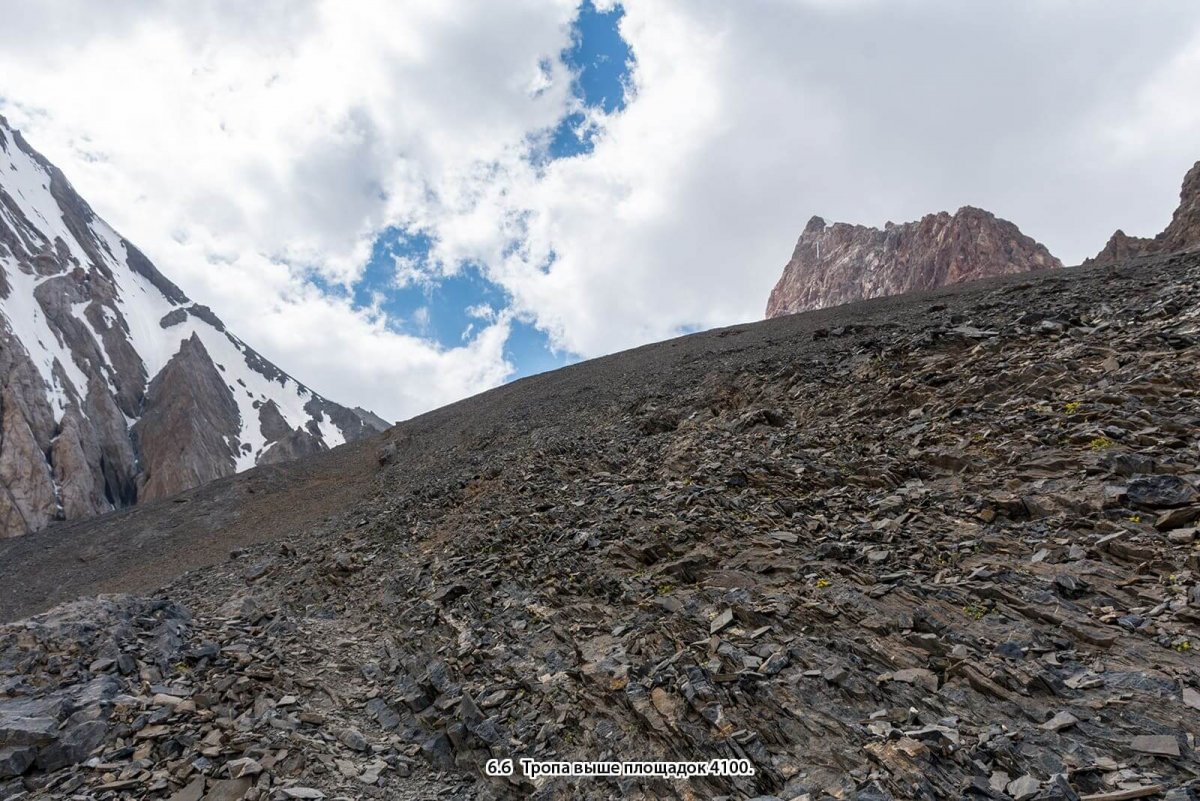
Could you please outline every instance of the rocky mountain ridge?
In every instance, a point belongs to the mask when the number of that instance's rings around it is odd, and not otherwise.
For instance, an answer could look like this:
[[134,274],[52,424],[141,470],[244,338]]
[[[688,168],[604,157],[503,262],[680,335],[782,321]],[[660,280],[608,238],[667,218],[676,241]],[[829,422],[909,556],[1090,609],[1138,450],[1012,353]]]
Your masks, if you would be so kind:
[[0,538],[37,531],[56,521],[81,519],[138,502],[164,497],[249,467],[323,450],[380,430],[378,418],[327,401],[270,363],[230,332],[210,309],[192,302],[139,251],[93,212],[64,176],[0,116]]
[[1084,264],[1108,264],[1123,263],[1135,258],[1168,254],[1193,250],[1200,248],[1200,160],[1186,173],[1180,192],[1180,201],[1168,226],[1154,238],[1131,237],[1119,228],[1095,257],[1086,260]]
[[918,221],[900,224],[888,223],[883,229],[843,223],[829,224],[819,216],[811,218],[800,237],[791,258],[770,295],[765,313],[768,318],[917,290],[926,290],[984,278],[1063,266],[1044,246],[1021,233],[1015,225],[984,210],[965,206],[952,215],[946,212],[927,215]]

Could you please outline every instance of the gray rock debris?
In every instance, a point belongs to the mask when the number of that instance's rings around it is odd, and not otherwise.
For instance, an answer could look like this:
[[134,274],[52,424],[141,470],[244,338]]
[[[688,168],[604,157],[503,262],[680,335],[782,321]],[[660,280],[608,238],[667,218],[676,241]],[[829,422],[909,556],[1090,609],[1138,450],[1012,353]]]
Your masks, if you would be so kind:
[[[433,457],[417,483],[404,484],[421,439],[405,444],[405,459],[381,466],[376,493],[279,545],[251,545],[236,558],[182,576],[157,599],[103,598],[0,628],[0,706],[9,717],[52,719],[29,746],[0,745],[0,765],[21,775],[0,782],[34,797],[285,799],[310,790],[331,798],[632,798],[929,799],[953,798],[1106,799],[1195,794],[1200,566],[1194,541],[1173,541],[1161,524],[1165,491],[1200,477],[1200,257],[1182,257],[1162,264],[997,286],[969,308],[922,301],[886,326],[855,318],[850,329],[741,361],[661,397],[542,413],[518,433],[464,434]],[[753,777],[567,782],[485,777],[487,761],[495,759],[737,759],[754,765]],[[46,771],[36,761],[77,730],[79,762]],[[978,340],[949,332],[966,326],[997,335]],[[655,395],[658,385],[640,376],[638,392]]]

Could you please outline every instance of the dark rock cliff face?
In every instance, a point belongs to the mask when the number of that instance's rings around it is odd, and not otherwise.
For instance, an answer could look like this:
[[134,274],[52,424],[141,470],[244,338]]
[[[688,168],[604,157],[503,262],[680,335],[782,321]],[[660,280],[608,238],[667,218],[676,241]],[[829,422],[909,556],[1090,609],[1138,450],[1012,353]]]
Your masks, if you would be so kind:
[[274,464],[318,453],[325,449],[319,435],[319,429],[315,432],[307,429],[290,429],[273,400],[260,407],[259,414],[263,432],[273,444],[265,450],[258,462],[264,464]]
[[821,217],[813,217],[806,226],[781,277],[771,293],[766,310],[767,318],[862,300],[1037,269],[1061,267],[1061,263],[1040,244],[1020,232],[1014,224],[977,208],[965,207],[952,215],[945,212],[925,216],[919,221],[902,224],[889,224],[883,229],[841,223],[827,224]]
[[[0,538],[36,531],[55,521],[81,519],[150,498],[162,497],[265,461],[275,462],[326,449],[382,429],[379,420],[332,403],[308,389],[228,332],[213,310],[193,302],[132,245],[98,217],[62,174],[0,118]],[[275,411],[267,420],[258,411],[268,403]]]
[[235,472],[236,457],[235,442],[226,432],[238,430],[239,411],[230,390],[225,384],[198,336],[192,335],[151,383],[146,398],[147,411],[133,427],[134,440],[141,456],[141,485],[138,496],[145,500],[161,498]]
[[1116,231],[1102,250],[1084,264],[1111,264],[1122,263],[1136,257],[1163,255],[1200,249],[1200,162],[1197,162],[1185,176],[1180,193],[1180,203],[1166,229],[1154,238],[1130,237],[1121,230]]

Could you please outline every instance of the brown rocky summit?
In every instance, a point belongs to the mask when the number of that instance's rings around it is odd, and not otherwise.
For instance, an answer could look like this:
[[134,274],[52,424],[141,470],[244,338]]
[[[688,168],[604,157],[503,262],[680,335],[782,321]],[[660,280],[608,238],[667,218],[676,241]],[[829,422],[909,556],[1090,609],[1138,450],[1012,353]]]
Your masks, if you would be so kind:
[[1133,237],[1118,229],[1105,246],[1094,258],[1087,260],[1084,264],[1111,264],[1122,263],[1138,257],[1164,255],[1195,250],[1200,246],[1200,160],[1185,175],[1180,194],[1180,203],[1166,229],[1153,238]]
[[1044,246],[1020,232],[1016,225],[981,209],[965,206],[952,215],[946,212],[927,215],[918,221],[901,224],[888,223],[883,229],[843,223],[827,224],[821,217],[813,217],[804,229],[791,258],[769,298],[766,313],[768,318],[917,290],[926,290],[983,278],[1063,266]]

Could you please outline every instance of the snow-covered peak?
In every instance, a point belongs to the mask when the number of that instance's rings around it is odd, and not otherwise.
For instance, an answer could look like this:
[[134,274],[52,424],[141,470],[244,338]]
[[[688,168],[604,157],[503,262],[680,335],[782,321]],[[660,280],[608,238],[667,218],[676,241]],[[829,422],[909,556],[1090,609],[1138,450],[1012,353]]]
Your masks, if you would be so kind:
[[[230,332],[210,309],[192,302],[140,252],[93,212],[62,175],[0,117],[0,346],[4,347],[0,368],[5,409],[0,425],[6,443],[9,428],[22,429],[12,439],[34,442],[46,464],[36,475],[7,479],[4,450],[0,448],[0,481],[6,482],[7,498],[0,498],[0,536],[32,530],[81,508],[88,514],[171,492],[266,461],[275,461],[330,448],[378,429],[372,417],[329,402],[266,360]],[[55,445],[65,430],[71,441],[56,462]],[[167,368],[186,357],[187,371]],[[55,509],[36,511],[50,495]]]

